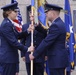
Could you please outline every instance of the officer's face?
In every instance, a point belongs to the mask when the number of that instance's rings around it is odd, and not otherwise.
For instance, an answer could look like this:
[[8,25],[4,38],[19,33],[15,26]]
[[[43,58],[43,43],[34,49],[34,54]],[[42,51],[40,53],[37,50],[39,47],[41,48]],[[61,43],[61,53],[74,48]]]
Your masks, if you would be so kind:
[[29,13],[30,21],[34,21],[34,17],[30,11]]
[[17,11],[13,10],[11,10],[9,16],[8,17],[13,20],[16,19],[17,15]]
[[49,21],[52,21],[53,16],[53,12],[54,11],[50,10],[46,12],[46,16]]

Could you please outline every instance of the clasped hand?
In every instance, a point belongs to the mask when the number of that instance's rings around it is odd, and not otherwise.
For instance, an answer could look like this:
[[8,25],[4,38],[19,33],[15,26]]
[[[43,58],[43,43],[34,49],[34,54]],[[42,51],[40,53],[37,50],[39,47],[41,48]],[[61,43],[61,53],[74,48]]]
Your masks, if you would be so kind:
[[[34,52],[34,46],[30,46],[28,49],[28,52]],[[35,58],[32,53],[29,55],[30,60],[33,60]]]

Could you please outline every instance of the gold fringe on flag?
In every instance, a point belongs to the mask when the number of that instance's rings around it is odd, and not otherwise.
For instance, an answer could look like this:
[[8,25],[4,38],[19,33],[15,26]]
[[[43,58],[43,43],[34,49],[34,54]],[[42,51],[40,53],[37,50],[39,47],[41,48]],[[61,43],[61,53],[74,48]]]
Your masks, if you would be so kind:
[[74,62],[75,61],[71,62],[72,69],[74,66]]
[[74,46],[74,54],[76,51],[76,43]]
[[68,31],[66,34],[66,40],[69,41],[68,38],[69,40],[70,34]]

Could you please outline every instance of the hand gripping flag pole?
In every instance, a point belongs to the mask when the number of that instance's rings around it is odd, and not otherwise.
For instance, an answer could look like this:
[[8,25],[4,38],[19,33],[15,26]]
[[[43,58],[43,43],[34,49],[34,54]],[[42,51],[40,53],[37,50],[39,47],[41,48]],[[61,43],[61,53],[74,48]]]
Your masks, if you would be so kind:
[[[34,15],[34,0],[31,0],[31,11],[33,17]],[[31,45],[33,48],[33,29],[31,32]],[[33,75],[33,60],[31,60],[31,73],[30,71],[31,74],[29,75]],[[34,21],[32,19],[31,24],[34,25]],[[33,52],[30,53],[33,54]]]

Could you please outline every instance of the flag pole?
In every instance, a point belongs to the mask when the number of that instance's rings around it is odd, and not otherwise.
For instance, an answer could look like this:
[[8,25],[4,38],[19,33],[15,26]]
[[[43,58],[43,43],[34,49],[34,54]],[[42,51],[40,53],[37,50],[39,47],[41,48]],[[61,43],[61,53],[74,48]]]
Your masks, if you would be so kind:
[[[33,29],[31,32],[31,45],[33,48]],[[30,71],[31,75],[33,75],[33,60],[31,60],[31,73]],[[32,15],[32,17],[34,13],[33,8],[34,7],[31,7],[31,11]],[[34,25],[34,21],[32,19],[31,24]],[[33,54],[33,52],[30,53]]]

